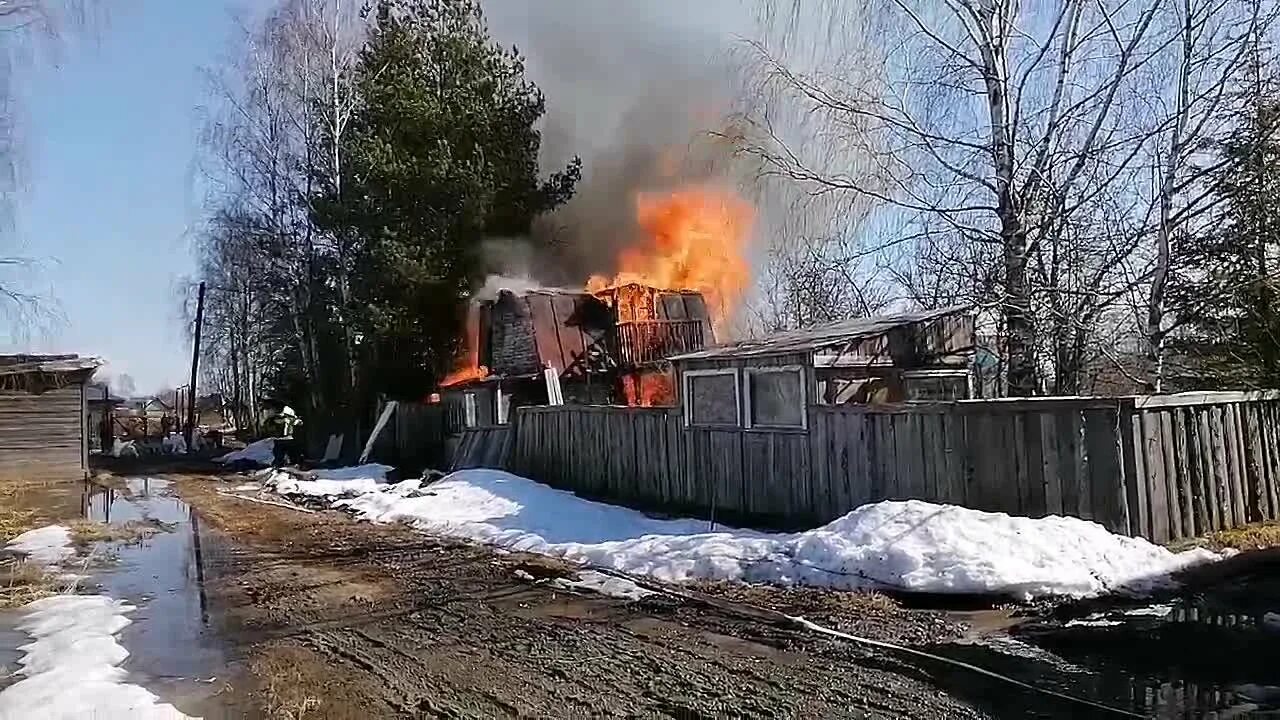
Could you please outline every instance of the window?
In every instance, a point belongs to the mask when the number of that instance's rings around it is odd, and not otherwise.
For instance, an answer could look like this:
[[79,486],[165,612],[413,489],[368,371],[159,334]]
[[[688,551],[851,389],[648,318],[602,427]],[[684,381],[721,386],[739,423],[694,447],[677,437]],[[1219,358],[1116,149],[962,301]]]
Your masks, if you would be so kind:
[[799,367],[789,367],[751,369],[747,371],[747,388],[749,427],[782,428],[806,428],[806,416],[803,369]]
[[738,373],[733,370],[695,370],[683,372],[685,396],[686,426],[731,426],[735,427],[739,425],[738,384]]
[[907,371],[902,374],[905,398],[909,401],[941,401],[946,402],[966,399],[970,396],[968,375],[966,371]]

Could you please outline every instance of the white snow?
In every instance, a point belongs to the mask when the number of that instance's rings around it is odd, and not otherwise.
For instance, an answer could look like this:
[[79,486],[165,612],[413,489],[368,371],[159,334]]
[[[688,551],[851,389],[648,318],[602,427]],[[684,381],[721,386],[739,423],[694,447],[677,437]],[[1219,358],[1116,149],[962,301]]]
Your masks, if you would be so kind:
[[6,550],[24,553],[30,561],[46,567],[55,566],[74,554],[69,528],[59,525],[50,525],[22,533],[11,539],[5,546]]
[[266,438],[251,443],[241,450],[231,452],[216,459],[216,462],[227,464],[243,461],[261,466],[270,466],[274,459],[274,438]]
[[81,718],[163,720],[179,720],[187,717],[142,687],[126,682],[127,672],[120,667],[129,653],[114,637],[131,621],[125,616],[135,608],[106,596],[59,595],[35,601],[22,608],[23,617],[17,628],[32,637],[32,641],[18,649],[24,651],[17,674],[22,679],[0,692],[0,719],[39,718],[43,720],[69,720]]
[[130,457],[137,458],[139,455],[137,448],[133,440],[123,441],[118,437],[113,439],[113,444],[111,454],[114,458]]
[[426,487],[413,479],[333,503],[373,522],[406,522],[424,531],[469,539],[514,550],[539,553],[670,581],[729,580],[850,589],[879,587],[926,593],[1010,595],[1024,599],[1050,595],[1082,597],[1113,591],[1144,592],[1167,582],[1169,574],[1193,564],[1218,560],[1220,556],[1200,548],[1177,554],[1144,540],[1113,535],[1097,523],[1067,517],[1032,519],[913,500],[889,501],[863,506],[825,526],[798,534],[773,534],[721,527],[712,533],[704,520],[657,520],[625,508],[593,502],[508,473],[491,470],[463,470]]
[[347,497],[376,492],[385,486],[387,473],[394,469],[390,466],[375,464],[368,464],[353,467],[311,471],[312,480],[301,478],[293,474],[275,470],[267,476],[264,485],[282,495],[302,495],[318,497]]
[[1265,629],[1272,631],[1280,632],[1280,613],[1272,612],[1268,612],[1263,615],[1261,622],[1261,626]]
[[552,581],[553,586],[571,590],[584,590],[608,596],[631,600],[637,600],[655,593],[641,587],[632,581],[590,570],[577,573],[576,579],[558,578]]

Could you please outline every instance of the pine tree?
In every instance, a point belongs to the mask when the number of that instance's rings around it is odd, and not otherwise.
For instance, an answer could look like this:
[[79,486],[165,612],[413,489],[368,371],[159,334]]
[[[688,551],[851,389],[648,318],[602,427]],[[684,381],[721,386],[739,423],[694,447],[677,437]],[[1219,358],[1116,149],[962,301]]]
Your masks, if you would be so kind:
[[1259,60],[1253,65],[1239,124],[1218,148],[1222,167],[1216,174],[1214,190],[1220,200],[1218,217],[1201,234],[1185,239],[1171,295],[1180,329],[1173,345],[1189,361],[1199,386],[1280,388],[1280,139],[1280,101],[1264,78],[1266,69]]
[[568,200],[581,171],[577,161],[544,181],[537,175],[540,138],[536,125],[546,109],[539,88],[525,79],[522,56],[492,43],[477,0],[381,0],[374,9],[376,23],[356,69],[355,83],[361,103],[340,143],[347,179],[342,191],[316,204],[319,223],[353,240],[352,317],[360,323],[366,352],[373,352],[371,376],[384,388],[425,390],[451,359],[460,318],[459,305],[482,278],[481,242],[487,237],[527,235],[532,219]]

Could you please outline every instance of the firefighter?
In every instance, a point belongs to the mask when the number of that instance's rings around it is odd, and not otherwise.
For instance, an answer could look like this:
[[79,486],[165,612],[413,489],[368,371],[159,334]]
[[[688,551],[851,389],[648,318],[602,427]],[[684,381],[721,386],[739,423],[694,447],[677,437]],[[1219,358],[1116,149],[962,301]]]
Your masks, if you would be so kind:
[[297,439],[295,435],[295,430],[304,423],[292,408],[285,404],[273,401],[272,406],[275,411],[267,420],[267,426],[274,440],[273,447],[274,460],[273,467],[282,467],[286,461],[293,463],[300,461],[303,456]]

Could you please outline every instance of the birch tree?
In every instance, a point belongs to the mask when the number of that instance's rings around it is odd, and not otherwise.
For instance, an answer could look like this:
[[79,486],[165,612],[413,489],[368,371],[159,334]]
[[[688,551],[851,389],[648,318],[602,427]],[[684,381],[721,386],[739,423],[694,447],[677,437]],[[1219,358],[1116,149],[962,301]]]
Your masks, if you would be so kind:
[[[1244,30],[1238,4],[1227,0],[1035,0],[950,0],[940,3],[888,0],[859,6],[819,2],[829,25],[855,29],[884,52],[884,76],[849,82],[825,69],[787,63],[772,47],[756,44],[757,56],[789,90],[788,99],[844,128],[880,169],[882,182],[868,185],[848,173],[817,169],[783,140],[748,148],[784,176],[837,193],[869,198],[890,209],[900,235],[914,239],[889,258],[897,278],[916,302],[969,302],[993,318],[986,331],[998,337],[1009,395],[1080,392],[1085,368],[1103,336],[1125,325],[1114,321],[1132,294],[1150,286],[1160,252],[1150,253],[1153,232],[1195,216],[1186,162],[1216,118],[1214,84],[1236,60]],[[766,17],[789,27],[815,7],[782,0],[765,0]]]

